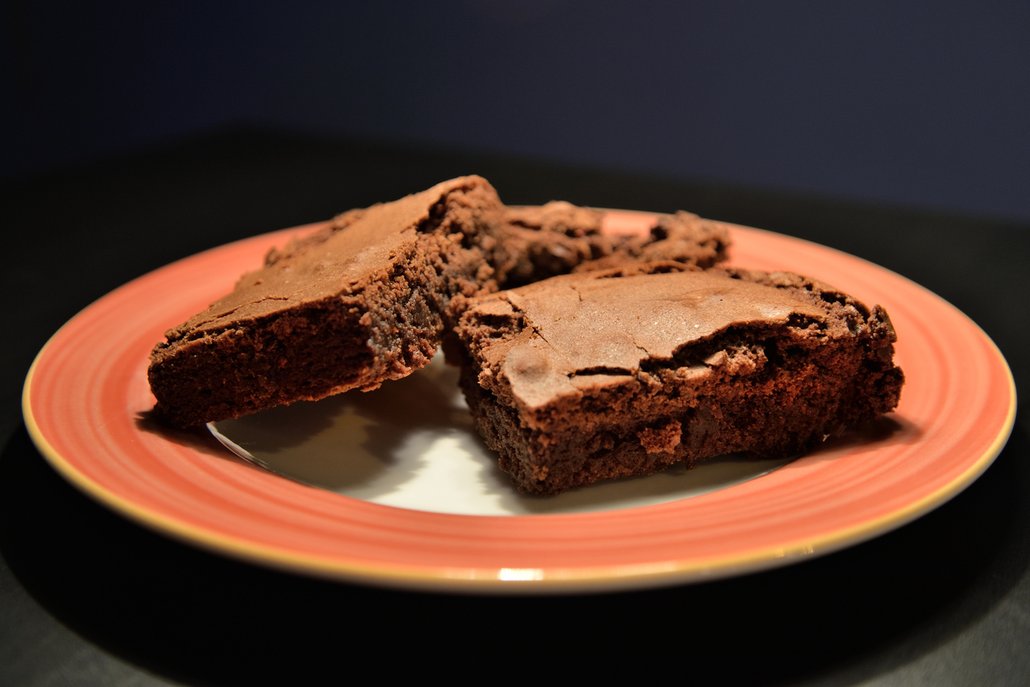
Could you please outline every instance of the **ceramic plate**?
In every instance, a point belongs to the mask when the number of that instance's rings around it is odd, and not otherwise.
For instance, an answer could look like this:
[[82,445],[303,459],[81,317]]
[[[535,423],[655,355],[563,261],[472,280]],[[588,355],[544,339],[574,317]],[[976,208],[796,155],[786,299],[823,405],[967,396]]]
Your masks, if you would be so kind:
[[[26,381],[23,404],[27,426],[42,454],[71,482],[118,512],[165,533],[214,550],[272,566],[351,581],[424,589],[496,592],[621,589],[687,582],[773,567],[849,546],[904,524],[943,503],[976,479],[999,453],[1010,432],[1015,414],[1015,390],[1005,359],[979,327],[945,301],[903,277],[845,253],[770,232],[733,226],[733,265],[803,272],[887,309],[898,332],[897,359],[907,378],[898,410],[874,426],[790,463],[751,463],[730,457],[693,473],[681,471],[586,489],[554,499],[527,499],[514,494],[473,435],[449,370],[438,364],[370,395],[358,393],[266,413],[260,419],[219,424],[216,433],[250,459],[243,460],[205,433],[168,432],[148,417],[153,401],[146,379],[148,353],[163,333],[229,290],[240,274],[259,265],[265,252],[311,226],[268,234],[217,248],[159,269],[108,294],[68,322],[39,353]],[[633,230],[649,221],[645,213],[609,211],[606,221],[614,230]]]

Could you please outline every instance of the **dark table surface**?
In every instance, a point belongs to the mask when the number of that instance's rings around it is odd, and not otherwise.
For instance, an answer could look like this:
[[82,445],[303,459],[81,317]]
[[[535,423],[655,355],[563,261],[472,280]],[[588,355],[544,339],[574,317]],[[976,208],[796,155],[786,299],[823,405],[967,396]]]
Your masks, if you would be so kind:
[[785,568],[702,584],[600,595],[500,598],[406,592],[312,579],[246,564],[175,542],[115,515],[68,485],[48,466],[28,437],[20,413],[21,383],[36,351],[66,319],[116,286],[173,260],[234,239],[329,217],[340,210],[397,197],[455,175],[477,172],[490,179],[510,203],[538,203],[557,197],[588,205],[665,211],[683,208],[724,220],[775,230],[845,250],[908,276],[961,308],[995,340],[1011,365],[1019,391],[1027,389],[1030,342],[1026,305],[1030,225],[988,218],[965,217],[780,193],[556,166],[533,161],[302,136],[236,127],[133,155],[4,186],[2,194],[9,255],[2,276],[10,329],[3,338],[3,412],[0,427],[0,685],[192,683],[196,684],[280,683],[286,676],[331,676],[343,681],[367,665],[383,676],[412,671],[426,676],[491,678],[502,673],[537,678],[552,655],[581,672],[588,666],[618,676],[617,665],[631,666],[635,678],[670,666],[683,681],[706,675],[719,684],[808,684],[997,685],[1030,683],[1030,475],[1027,416],[1020,412],[1009,443],[990,469],[963,493],[923,518],[867,543]]

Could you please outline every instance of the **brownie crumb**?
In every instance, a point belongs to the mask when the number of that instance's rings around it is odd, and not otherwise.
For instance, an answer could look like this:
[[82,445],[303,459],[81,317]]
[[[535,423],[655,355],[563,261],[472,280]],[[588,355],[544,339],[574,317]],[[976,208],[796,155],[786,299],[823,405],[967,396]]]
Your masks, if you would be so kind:
[[657,427],[645,427],[637,433],[641,445],[648,454],[673,454],[681,441],[682,427],[678,420],[672,419]]

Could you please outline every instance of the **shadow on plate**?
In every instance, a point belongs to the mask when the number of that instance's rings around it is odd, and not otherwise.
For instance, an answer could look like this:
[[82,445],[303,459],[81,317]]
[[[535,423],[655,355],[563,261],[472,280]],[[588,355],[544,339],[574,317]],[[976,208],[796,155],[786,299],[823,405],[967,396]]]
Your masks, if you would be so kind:
[[171,427],[160,420],[152,410],[138,413],[135,419],[135,423],[139,431],[157,435],[167,441],[190,449],[203,454],[221,458],[227,457],[224,447],[208,432],[202,428],[196,429],[182,429]]

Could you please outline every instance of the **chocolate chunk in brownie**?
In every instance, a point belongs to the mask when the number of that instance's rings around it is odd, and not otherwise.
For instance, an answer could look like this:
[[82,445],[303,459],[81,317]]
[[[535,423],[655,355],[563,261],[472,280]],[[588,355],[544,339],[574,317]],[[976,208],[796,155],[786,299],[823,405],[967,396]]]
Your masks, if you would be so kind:
[[679,462],[689,464],[729,452],[782,457],[797,454],[897,406],[903,376],[892,360],[895,335],[886,313],[879,307],[870,308],[831,287],[794,274],[719,270],[668,271],[650,274],[642,269],[598,271],[562,276],[474,299],[457,327],[458,348],[464,359],[462,386],[478,429],[521,491],[551,494],[601,480],[648,474]]
[[175,425],[188,426],[242,415],[303,399],[312,400],[351,389],[374,389],[387,380],[402,377],[427,364],[438,347],[445,327],[453,320],[459,300],[493,287],[492,268],[484,261],[483,242],[497,243],[490,233],[498,226],[502,206],[493,188],[482,178],[472,176],[454,179],[396,201],[342,214],[324,229],[269,254],[262,268],[243,276],[231,293],[171,331],[153,351],[148,375],[159,415]]
[[725,259],[729,238],[726,228],[720,224],[683,211],[670,215],[658,215],[647,233],[630,235],[607,231],[604,226],[604,212],[559,201],[553,201],[541,206],[514,206],[506,208],[499,244],[490,256],[496,268],[498,281],[503,288],[511,288],[569,272],[609,268],[625,261],[662,260],[707,268]]

